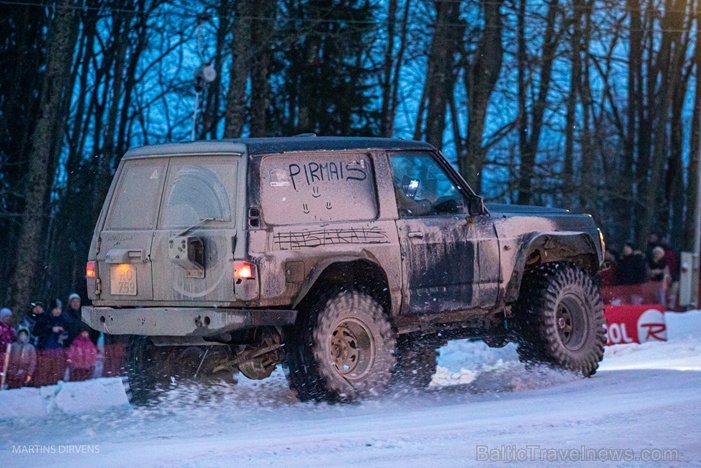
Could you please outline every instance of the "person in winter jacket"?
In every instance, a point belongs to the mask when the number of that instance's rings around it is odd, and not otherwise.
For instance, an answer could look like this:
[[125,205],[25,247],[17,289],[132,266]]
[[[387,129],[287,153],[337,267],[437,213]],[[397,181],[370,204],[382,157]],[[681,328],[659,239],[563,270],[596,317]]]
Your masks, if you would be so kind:
[[40,301],[31,302],[31,308],[24,316],[20,324],[21,327],[26,327],[29,332],[29,342],[36,347],[38,343],[38,337],[34,333],[34,328],[37,322],[45,317],[44,303]]
[[29,330],[21,325],[18,329],[18,337],[16,342],[12,344],[10,354],[7,380],[7,384],[10,389],[23,387],[31,383],[36,369],[37,361],[37,356],[35,348],[29,341],[30,337]]
[[5,375],[2,373],[6,372],[5,366],[8,348],[8,347],[15,339],[15,332],[11,325],[12,319],[12,314],[11,310],[7,308],[0,309],[0,375]]
[[90,339],[87,326],[81,326],[80,333],[73,341],[69,349],[67,362],[70,369],[70,381],[81,381],[88,380],[92,375],[95,368],[97,357],[97,349]]
[[616,272],[616,285],[633,285],[643,283],[647,281],[647,265],[644,254],[635,248],[631,242],[626,242],[623,248],[622,255],[617,265]]
[[7,345],[15,341],[16,335],[14,330],[12,327],[12,312],[9,308],[4,308],[0,310],[0,353],[4,354],[6,351]]
[[63,315],[60,301],[56,300],[52,305],[51,313],[47,316],[46,320],[39,321],[35,326],[35,332],[39,337],[38,341],[40,350],[39,357],[39,371],[36,378],[36,386],[52,385],[63,379],[66,368],[66,358],[65,353],[69,340],[69,336],[68,332],[70,325]]

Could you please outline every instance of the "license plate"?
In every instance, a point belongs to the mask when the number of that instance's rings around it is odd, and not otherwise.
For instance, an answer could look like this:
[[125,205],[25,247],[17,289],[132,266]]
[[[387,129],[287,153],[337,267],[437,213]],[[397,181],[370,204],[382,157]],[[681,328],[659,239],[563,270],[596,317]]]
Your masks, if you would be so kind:
[[112,295],[137,295],[137,274],[135,265],[125,264],[119,264],[121,265],[111,266],[111,272],[110,291]]

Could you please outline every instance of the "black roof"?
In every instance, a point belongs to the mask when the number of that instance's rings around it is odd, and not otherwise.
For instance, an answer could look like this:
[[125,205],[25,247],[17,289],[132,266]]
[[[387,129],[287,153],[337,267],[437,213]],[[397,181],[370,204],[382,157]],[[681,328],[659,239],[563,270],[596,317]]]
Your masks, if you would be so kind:
[[132,149],[125,156],[126,158],[137,157],[206,153],[241,153],[246,152],[251,155],[273,154],[277,153],[303,151],[344,150],[376,149],[393,150],[431,150],[436,149],[431,145],[424,142],[397,139],[366,137],[333,137],[296,136],[288,137],[249,138],[226,140],[209,140],[192,142],[163,144],[146,146]]

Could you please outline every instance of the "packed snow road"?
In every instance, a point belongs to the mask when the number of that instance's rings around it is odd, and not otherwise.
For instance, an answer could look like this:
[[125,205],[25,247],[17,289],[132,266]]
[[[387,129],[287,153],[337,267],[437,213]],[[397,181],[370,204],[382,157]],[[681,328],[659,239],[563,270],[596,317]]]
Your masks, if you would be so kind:
[[0,392],[0,466],[227,466],[466,466],[481,463],[497,467],[512,462],[525,466],[562,465],[599,466],[701,466],[701,311],[681,314],[667,314],[669,342],[638,345],[620,345],[608,348],[600,370],[593,378],[584,379],[549,369],[526,370],[518,361],[514,348],[489,349],[480,342],[459,341],[442,348],[438,371],[429,390],[417,393],[399,389],[380,400],[342,405],[299,403],[288,389],[281,371],[262,382],[243,381],[236,387],[205,390],[195,387],[170,392],[161,403],[150,409],[128,407],[118,381],[110,380],[76,383],[82,390],[61,391],[48,414],[43,417],[22,400],[23,390]]

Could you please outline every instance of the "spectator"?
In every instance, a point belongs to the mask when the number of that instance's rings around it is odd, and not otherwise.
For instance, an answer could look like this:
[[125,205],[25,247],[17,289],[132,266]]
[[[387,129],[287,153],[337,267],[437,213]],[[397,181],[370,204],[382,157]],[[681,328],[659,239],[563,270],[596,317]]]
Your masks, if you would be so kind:
[[634,244],[627,242],[624,245],[622,255],[617,265],[616,272],[616,285],[624,285],[641,284],[647,281],[647,268],[645,258],[642,252],[636,250]]
[[7,308],[0,309],[0,374],[4,374],[6,372],[5,365],[8,347],[15,339],[15,332],[11,325],[12,318],[12,314],[11,310]]
[[665,256],[668,268],[673,282],[678,282],[680,273],[680,264],[678,252],[670,245],[667,237],[663,237],[660,242],[660,246],[664,249]]
[[69,339],[67,346],[77,337],[79,326],[81,322],[81,310],[80,312],[81,298],[77,293],[71,293],[68,298],[68,302],[67,307],[63,314],[64,318],[68,324],[68,329]]
[[0,311],[0,354],[4,355],[7,349],[7,345],[13,343],[16,337],[15,332],[11,325],[12,321],[12,311],[8,308],[2,308]]
[[664,250],[662,247],[658,246],[652,250],[652,257],[648,259],[648,279],[651,281],[660,282],[670,277]]
[[26,327],[30,334],[30,343],[36,347],[38,343],[38,338],[34,332],[34,329],[37,322],[45,317],[44,304],[40,301],[36,301],[31,304],[31,309],[24,316],[20,324],[20,327]]
[[70,324],[63,315],[60,300],[55,300],[52,306],[51,312],[45,321],[38,322],[35,328],[42,327],[38,330],[40,351],[39,371],[37,377],[37,386],[49,385],[53,385],[64,378],[66,367],[65,349],[68,345],[69,337],[68,331]]
[[68,352],[68,362],[70,370],[70,381],[81,381],[88,380],[93,374],[97,359],[97,349],[90,339],[89,334],[89,327],[83,324],[80,328],[79,334],[72,343]]
[[604,259],[609,267],[600,273],[601,286],[607,287],[614,286],[616,282],[616,270],[617,266],[616,253],[608,248],[607,248],[604,254]]
[[18,329],[18,335],[17,342],[13,343],[11,348],[8,369],[7,384],[10,389],[23,387],[31,383],[36,369],[37,361],[37,354],[34,346],[29,342],[30,338],[30,331],[25,327],[21,325]]
[[[82,318],[81,307],[82,301],[80,296],[76,293],[70,293],[68,300],[68,307],[66,311],[66,316],[71,322],[71,326],[70,341],[72,342],[78,334],[80,328],[82,323]],[[100,335],[100,332],[88,328],[88,333],[91,341],[96,346]]]
[[664,250],[668,268],[672,283],[667,295],[667,305],[670,310],[678,310],[678,304],[677,306],[680,274],[680,260],[678,252],[669,244],[669,240],[667,237],[663,237],[659,243]]
[[652,258],[652,252],[654,248],[660,246],[660,234],[656,231],[651,231],[648,236],[646,249],[645,253],[646,259]]

